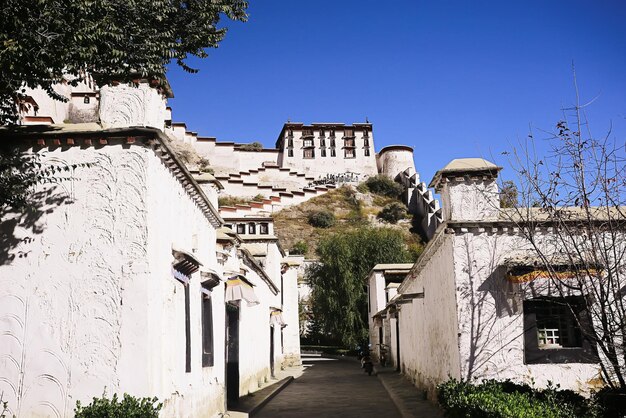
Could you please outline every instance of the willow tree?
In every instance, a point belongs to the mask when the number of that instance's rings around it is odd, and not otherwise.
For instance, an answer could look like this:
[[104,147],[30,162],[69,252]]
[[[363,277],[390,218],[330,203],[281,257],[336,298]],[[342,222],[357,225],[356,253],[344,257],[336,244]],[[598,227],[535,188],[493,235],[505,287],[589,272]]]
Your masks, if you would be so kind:
[[364,279],[370,270],[378,263],[404,263],[414,261],[407,250],[402,232],[396,229],[368,227],[330,235],[321,240],[317,249],[319,261],[308,269],[307,278],[312,289],[311,302],[314,319],[328,340],[352,348],[367,338],[367,296]]

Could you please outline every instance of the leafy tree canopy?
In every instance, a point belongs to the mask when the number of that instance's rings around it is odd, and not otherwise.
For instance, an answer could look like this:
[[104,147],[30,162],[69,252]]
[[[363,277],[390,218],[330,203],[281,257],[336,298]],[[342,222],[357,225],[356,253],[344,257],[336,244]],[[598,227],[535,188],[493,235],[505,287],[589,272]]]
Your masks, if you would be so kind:
[[220,18],[224,15],[233,20],[243,21],[247,19],[247,2],[239,0],[5,0],[0,11],[0,67],[3,73],[0,79],[0,124],[16,120],[16,105],[23,96],[22,86],[34,88],[41,85],[53,98],[62,99],[52,89],[53,85],[61,81],[63,74],[79,75],[90,74],[98,85],[103,85],[112,80],[129,81],[138,76],[160,78],[165,75],[167,64],[172,60],[189,72],[197,72],[184,62],[189,55],[203,58],[207,56],[206,48],[216,48],[226,33],[226,28],[217,28]]
[[347,232],[330,235],[324,238],[320,243],[317,250],[320,262],[309,268],[307,274],[312,290],[312,307],[314,317],[330,340],[348,347],[352,347],[367,338],[367,299],[365,277],[377,263],[401,263],[414,261],[408,252],[401,232],[395,229],[366,227]]

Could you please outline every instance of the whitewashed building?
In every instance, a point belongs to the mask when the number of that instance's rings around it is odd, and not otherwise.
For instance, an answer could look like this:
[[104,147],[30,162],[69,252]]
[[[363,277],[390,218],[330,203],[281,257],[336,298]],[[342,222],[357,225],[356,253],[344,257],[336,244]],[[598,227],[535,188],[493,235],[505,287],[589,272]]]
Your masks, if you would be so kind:
[[52,119],[38,122],[46,106],[38,106],[39,115],[24,116],[25,127],[0,129],[0,138],[27,152],[38,154],[44,166],[55,168],[50,181],[37,187],[31,198],[37,207],[32,211],[0,214],[2,237],[0,249],[0,389],[12,415],[40,417],[71,416],[77,400],[86,405],[94,397],[127,393],[140,397],[157,397],[163,404],[162,417],[214,417],[224,413],[228,405],[268,381],[276,368],[299,362],[299,343],[283,331],[285,325],[298,330],[296,282],[276,239],[259,239],[268,248],[265,255],[250,252],[255,245],[225,227],[217,208],[217,197],[224,186],[210,173],[190,172],[171,147],[176,140],[164,126],[169,114],[165,106],[168,89],[141,84],[138,88],[120,85],[99,90],[95,112],[98,123],[51,124],[71,112],[68,104],[57,109]]
[[[398,322],[399,367],[407,377],[433,397],[436,385],[449,379],[509,379],[544,387],[550,382],[584,393],[602,384],[596,351],[581,335],[580,327],[587,317],[583,311],[577,312],[581,321],[579,326],[552,283],[538,270],[535,253],[521,234],[510,213],[500,210],[497,179],[500,168],[483,159],[462,159],[453,161],[436,174],[431,184],[442,197],[443,222],[397,289],[397,293],[378,314]],[[370,291],[375,290],[373,300],[383,300],[382,279],[375,287],[376,278],[370,275]],[[547,245],[551,238],[550,227],[538,230],[537,239]],[[572,300],[586,296],[573,293],[567,296]],[[372,314],[371,324],[376,324],[376,314]],[[393,339],[386,332],[383,337]]]
[[[71,416],[77,399],[86,404],[95,396],[128,393],[138,396],[157,396],[164,404],[164,414],[171,416],[211,416],[224,409],[223,385],[224,379],[223,345],[214,343],[223,341],[224,306],[224,292],[214,291],[218,281],[216,250],[216,230],[223,221],[185,167],[173,156],[162,133],[156,129],[137,128],[106,131],[90,124],[39,132],[30,128],[2,134],[4,140],[41,154],[42,162],[60,168],[52,183],[38,187],[32,198],[38,204],[34,212],[2,214],[4,245],[0,270],[0,378],[0,389],[13,412],[19,416]],[[213,308],[207,310],[205,299],[211,294]]]

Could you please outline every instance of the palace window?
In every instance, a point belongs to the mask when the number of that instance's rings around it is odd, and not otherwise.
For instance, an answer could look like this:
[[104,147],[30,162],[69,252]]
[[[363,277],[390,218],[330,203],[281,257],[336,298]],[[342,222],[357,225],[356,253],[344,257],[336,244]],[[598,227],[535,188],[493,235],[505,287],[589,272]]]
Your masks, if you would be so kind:
[[335,130],[331,129],[330,131],[329,129],[329,136],[330,138],[334,138],[335,136]]
[[344,142],[344,147],[354,147],[355,145],[355,141],[352,137],[352,139],[345,139]]
[[291,149],[288,149],[288,157],[293,157],[293,149],[289,148]]
[[325,139],[323,138],[321,138],[320,141],[320,145],[321,147],[325,147],[326,145]]
[[369,138],[366,136],[365,135],[363,139],[364,141],[364,146],[368,147],[369,145]]
[[291,137],[289,137],[288,142],[288,147],[293,147],[293,138]]
[[251,234],[256,234],[256,224],[254,223],[249,223],[248,226],[248,233]]
[[336,153],[335,148],[331,148],[330,151],[330,156],[332,157],[336,157]]
[[212,300],[210,294],[211,286],[202,284],[201,302],[202,328],[202,367],[212,367],[214,363],[213,336]]
[[325,148],[321,148],[320,153],[321,157],[326,157],[326,150]]
[[331,138],[330,145],[331,147],[335,147],[336,145],[336,143],[334,138],[335,137]]
[[320,129],[319,134],[320,138],[324,138],[325,136],[325,131],[322,129]]
[[314,158],[314,149],[312,148],[308,148],[303,150],[303,158],[307,159],[311,159]]
[[313,136],[313,131],[310,129],[304,129],[302,132],[302,136],[305,137],[309,136]]
[[304,139],[303,142],[303,146],[306,147],[313,147],[314,145],[313,139]]
[[259,228],[259,233],[263,235],[265,235],[269,234],[269,227],[268,223],[260,223]]
[[352,129],[345,129],[344,132],[344,137],[354,137],[354,130]]
[[345,149],[345,158],[355,158],[355,150],[352,148],[348,149]]
[[245,224],[237,224],[237,234],[245,234]]
[[370,156],[370,150],[369,148],[365,148],[364,151],[364,155],[366,156]]
[[585,328],[590,325],[589,316],[585,308],[583,297],[551,298],[545,298],[530,299],[523,302],[524,317],[525,363],[530,364],[555,363],[592,363],[598,361],[595,351],[589,342],[584,340],[581,326]]

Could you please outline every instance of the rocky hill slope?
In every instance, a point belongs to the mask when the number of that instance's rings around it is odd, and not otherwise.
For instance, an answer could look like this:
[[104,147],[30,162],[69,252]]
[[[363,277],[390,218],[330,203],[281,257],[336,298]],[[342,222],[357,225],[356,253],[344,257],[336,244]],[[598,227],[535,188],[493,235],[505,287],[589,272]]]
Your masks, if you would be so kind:
[[[344,185],[336,189],[297,205],[282,210],[274,215],[274,227],[275,233],[280,239],[283,247],[292,253],[302,253],[308,258],[315,258],[315,251],[320,240],[326,235],[363,227],[390,227],[399,229],[403,232],[408,249],[416,256],[421,252],[422,244],[418,235],[411,232],[412,226],[410,215],[404,216],[395,224],[384,222],[377,219],[377,215],[387,206],[394,203],[401,203],[396,199],[375,194],[368,191],[366,187],[361,186],[357,188],[349,185]],[[313,215],[330,211],[335,216],[331,226],[323,227],[315,227],[309,219]]]

